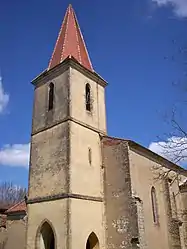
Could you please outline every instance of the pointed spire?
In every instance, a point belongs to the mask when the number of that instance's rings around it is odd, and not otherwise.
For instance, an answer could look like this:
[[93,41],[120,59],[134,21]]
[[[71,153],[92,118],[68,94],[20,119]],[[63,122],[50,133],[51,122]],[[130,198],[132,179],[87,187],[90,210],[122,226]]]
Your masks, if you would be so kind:
[[53,53],[48,67],[48,70],[59,64],[68,57],[73,57],[81,64],[86,68],[92,71],[93,71],[93,69],[86,47],[80,28],[74,11],[71,4],[70,4],[67,9],[61,28],[59,33]]

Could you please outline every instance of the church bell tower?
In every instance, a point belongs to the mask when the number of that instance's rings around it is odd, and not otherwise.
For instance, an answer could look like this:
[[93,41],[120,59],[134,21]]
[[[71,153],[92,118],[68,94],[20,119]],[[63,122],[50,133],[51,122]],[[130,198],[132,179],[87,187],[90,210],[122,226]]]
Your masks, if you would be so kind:
[[28,210],[27,249],[78,249],[96,249],[105,247],[105,227],[103,193],[103,177],[100,135],[106,134],[105,89],[106,83],[93,69],[77,19],[74,10],[70,4],[67,10],[47,69],[36,78],[32,82],[34,86],[34,100],[31,141],[31,150],[29,176],[29,187],[27,205]]

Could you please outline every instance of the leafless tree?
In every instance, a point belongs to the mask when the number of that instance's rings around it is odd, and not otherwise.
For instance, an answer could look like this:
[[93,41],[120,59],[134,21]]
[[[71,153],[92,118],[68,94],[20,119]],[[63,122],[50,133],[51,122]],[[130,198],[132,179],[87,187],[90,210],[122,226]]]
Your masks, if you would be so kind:
[[[176,93],[179,92],[179,98],[173,106],[171,111],[165,115],[165,121],[169,124],[170,128],[170,132],[158,137],[161,142],[159,144],[162,150],[162,154],[171,161],[175,163],[179,163],[183,161],[187,161],[187,76],[187,45],[181,45],[181,47],[174,52],[174,56],[166,58],[182,68],[181,73],[181,79],[171,83],[175,87]],[[174,39],[172,42],[175,49],[178,45]]]
[[16,186],[11,182],[5,182],[7,181],[0,183],[0,204],[8,206],[16,203],[23,199],[25,199],[24,198],[26,194],[26,189],[21,187]]

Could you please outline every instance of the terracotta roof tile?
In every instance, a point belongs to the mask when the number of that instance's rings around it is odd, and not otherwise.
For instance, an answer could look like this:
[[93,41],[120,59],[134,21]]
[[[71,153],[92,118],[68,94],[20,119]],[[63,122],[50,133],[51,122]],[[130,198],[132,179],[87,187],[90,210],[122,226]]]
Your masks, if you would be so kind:
[[26,204],[24,199],[23,201],[21,201],[18,203],[9,208],[6,212],[7,214],[16,212],[20,212],[25,211],[26,213]]
[[54,67],[59,64],[68,57],[73,57],[82,65],[89,70],[93,71],[93,69],[86,47],[80,28],[74,11],[71,5],[69,5],[65,15],[64,20],[61,27],[52,56],[49,64],[48,69],[50,69]]

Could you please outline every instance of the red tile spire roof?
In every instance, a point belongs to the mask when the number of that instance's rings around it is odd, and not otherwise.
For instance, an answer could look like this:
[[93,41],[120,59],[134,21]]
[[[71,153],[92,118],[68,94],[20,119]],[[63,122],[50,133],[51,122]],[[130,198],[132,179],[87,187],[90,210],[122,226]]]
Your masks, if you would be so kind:
[[74,11],[71,4],[70,4],[67,9],[61,28],[59,33],[53,53],[48,67],[48,70],[54,67],[59,64],[68,57],[73,57],[82,65],[89,70],[93,71],[93,69],[86,47],[80,28]]

